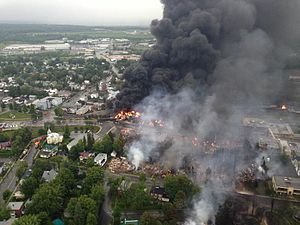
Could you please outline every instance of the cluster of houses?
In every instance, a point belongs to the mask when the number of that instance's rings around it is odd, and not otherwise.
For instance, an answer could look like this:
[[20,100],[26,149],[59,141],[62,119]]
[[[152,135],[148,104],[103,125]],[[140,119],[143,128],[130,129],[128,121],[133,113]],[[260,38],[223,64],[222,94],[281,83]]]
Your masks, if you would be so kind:
[[[22,201],[24,198],[24,196],[19,189],[13,195],[15,200],[8,203],[7,207],[10,211],[11,220],[8,221],[10,225],[11,225],[14,219],[17,218],[18,218],[24,215],[25,208],[31,203],[31,200],[29,199],[26,201]],[[54,169],[52,169],[50,170],[44,171],[41,179],[43,182],[47,182],[48,183],[54,180],[58,174]],[[57,224],[65,224],[59,219],[57,219],[52,222],[54,225]],[[23,180],[19,181],[22,182],[23,182]]]

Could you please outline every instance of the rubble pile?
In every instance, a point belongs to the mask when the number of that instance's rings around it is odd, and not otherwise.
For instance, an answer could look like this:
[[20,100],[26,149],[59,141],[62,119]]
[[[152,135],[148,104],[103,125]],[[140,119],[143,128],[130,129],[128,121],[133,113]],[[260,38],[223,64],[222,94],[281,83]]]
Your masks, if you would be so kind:
[[254,166],[250,166],[252,167],[247,168],[240,172],[239,176],[238,177],[238,182],[243,183],[251,183],[255,182],[256,178],[256,167]]
[[108,166],[108,169],[113,173],[123,173],[132,171],[136,168],[134,166],[130,164],[127,160],[119,158],[114,158],[116,159],[112,159]]
[[145,164],[142,168],[143,172],[149,176],[160,177],[162,178],[168,175],[175,174],[176,172],[171,170],[167,170],[161,167],[160,165],[156,164]]

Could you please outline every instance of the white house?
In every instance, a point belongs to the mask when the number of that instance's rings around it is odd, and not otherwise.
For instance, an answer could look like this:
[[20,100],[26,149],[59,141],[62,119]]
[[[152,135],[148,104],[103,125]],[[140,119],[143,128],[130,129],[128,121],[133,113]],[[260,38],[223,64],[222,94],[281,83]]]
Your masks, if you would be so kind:
[[94,163],[101,166],[102,167],[104,166],[107,161],[108,157],[106,153],[99,153],[94,159]]

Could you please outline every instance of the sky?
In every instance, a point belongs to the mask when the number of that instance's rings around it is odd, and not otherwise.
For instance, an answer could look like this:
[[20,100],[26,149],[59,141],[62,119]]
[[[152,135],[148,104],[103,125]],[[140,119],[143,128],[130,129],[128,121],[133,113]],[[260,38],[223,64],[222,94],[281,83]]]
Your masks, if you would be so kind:
[[162,17],[163,7],[159,0],[0,0],[0,22],[5,23],[28,23],[57,24],[92,25],[149,25],[152,19],[158,19]]

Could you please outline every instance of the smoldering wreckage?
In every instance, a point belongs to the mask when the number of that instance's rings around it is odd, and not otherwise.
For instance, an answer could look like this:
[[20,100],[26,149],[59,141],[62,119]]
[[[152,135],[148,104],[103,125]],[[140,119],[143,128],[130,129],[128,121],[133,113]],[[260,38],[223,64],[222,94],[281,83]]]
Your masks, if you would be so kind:
[[[226,198],[225,191],[235,190],[236,178],[243,180],[252,180],[257,173],[268,174],[267,165],[269,158],[247,149],[243,143],[246,135],[239,124],[244,116],[256,110],[262,105],[284,100],[286,96],[284,77],[286,76],[284,71],[290,55],[294,53],[292,47],[300,36],[300,1],[296,0],[283,1],[279,0],[162,0],[164,7],[163,18],[151,22],[151,31],[157,41],[156,45],[143,53],[140,61],[126,70],[124,74],[125,83],[115,102],[115,110],[125,110],[115,116],[117,120],[129,120],[134,118],[140,121],[136,128],[138,136],[130,143],[128,157],[137,169],[145,162],[155,161],[167,168],[185,168],[193,174],[192,179],[203,187],[201,196],[194,200],[194,208],[187,216],[184,225],[215,223],[215,215]],[[259,159],[260,163],[254,163]]]

